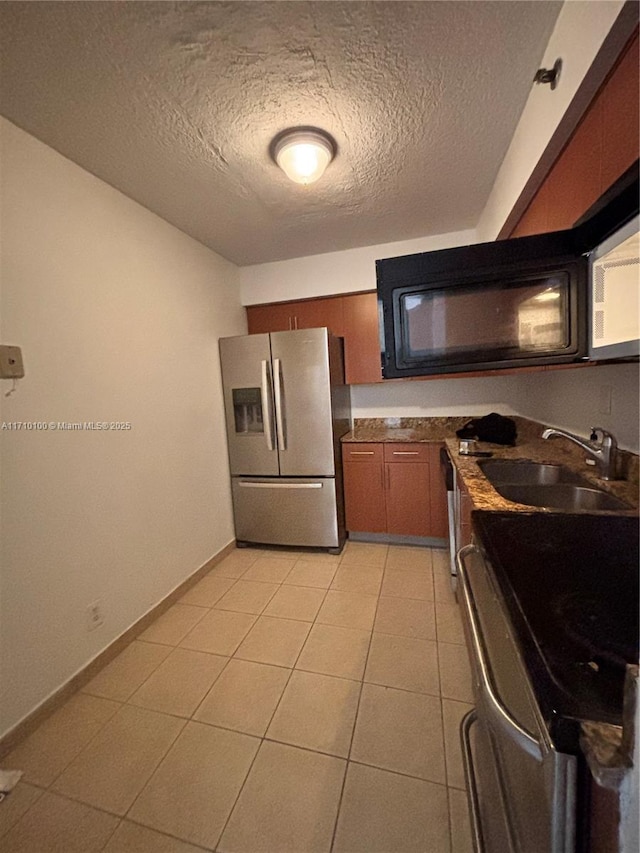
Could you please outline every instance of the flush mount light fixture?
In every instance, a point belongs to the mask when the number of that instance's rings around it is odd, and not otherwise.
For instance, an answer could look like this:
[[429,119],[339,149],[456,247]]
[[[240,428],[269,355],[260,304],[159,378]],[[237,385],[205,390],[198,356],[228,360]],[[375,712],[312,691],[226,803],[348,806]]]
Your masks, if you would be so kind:
[[277,135],[272,142],[270,147],[272,156],[277,164],[292,181],[302,184],[309,184],[318,180],[334,157],[336,152],[336,144],[330,135],[320,129],[303,127],[288,129]]

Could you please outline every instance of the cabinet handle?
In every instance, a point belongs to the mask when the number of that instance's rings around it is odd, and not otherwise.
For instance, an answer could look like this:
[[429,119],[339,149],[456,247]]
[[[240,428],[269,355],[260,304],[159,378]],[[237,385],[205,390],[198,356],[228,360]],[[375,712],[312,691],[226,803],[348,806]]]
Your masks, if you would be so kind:
[[292,318],[290,315],[288,318],[288,324],[289,330],[293,330]]
[[393,455],[408,456],[419,455],[419,451],[393,451]]
[[350,455],[354,456],[359,455],[365,455],[369,456],[370,455],[374,455],[374,451],[349,451]]
[[294,316],[294,330],[298,330],[298,320],[297,316]]

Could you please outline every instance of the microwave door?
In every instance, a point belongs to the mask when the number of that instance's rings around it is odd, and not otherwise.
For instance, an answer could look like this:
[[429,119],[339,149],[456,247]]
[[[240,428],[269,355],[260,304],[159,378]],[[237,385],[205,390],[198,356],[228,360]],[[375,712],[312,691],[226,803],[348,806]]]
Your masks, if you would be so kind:
[[230,468],[232,475],[279,476],[279,471],[273,390],[273,380],[269,334],[224,338],[219,341]]
[[328,331],[319,328],[271,333],[271,345],[273,360],[273,377],[277,432],[281,475],[291,477],[335,477],[332,408],[332,398],[330,377]]

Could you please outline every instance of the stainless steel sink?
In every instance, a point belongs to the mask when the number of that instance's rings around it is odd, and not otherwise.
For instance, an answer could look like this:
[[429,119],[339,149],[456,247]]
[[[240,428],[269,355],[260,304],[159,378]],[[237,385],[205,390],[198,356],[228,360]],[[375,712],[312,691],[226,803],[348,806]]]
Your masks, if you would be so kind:
[[478,463],[483,473],[499,494],[508,500],[530,506],[576,511],[585,510],[628,510],[630,506],[609,493],[594,488],[589,481],[564,466],[540,463],[527,460],[510,460],[490,459]]
[[504,483],[530,485],[546,485],[562,483],[581,485],[590,489],[590,483],[584,478],[561,465],[546,464],[525,460],[490,459],[478,463],[484,475],[494,486]]
[[541,485],[510,483],[493,484],[497,492],[508,500],[526,505],[575,511],[584,510],[626,510],[630,508],[628,504],[605,492],[595,489],[567,483],[557,483]]

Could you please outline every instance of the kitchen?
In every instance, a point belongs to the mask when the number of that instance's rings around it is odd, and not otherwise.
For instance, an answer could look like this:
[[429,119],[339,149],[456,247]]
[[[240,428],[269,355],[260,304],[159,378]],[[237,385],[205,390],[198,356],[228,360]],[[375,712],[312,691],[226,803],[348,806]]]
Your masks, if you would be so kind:
[[[3,518],[5,545],[3,584],[3,682],[7,690],[2,730],[7,732],[182,581],[228,543],[233,535],[227,464],[224,452],[212,460],[209,448],[226,446],[223,420],[209,415],[223,410],[217,362],[217,338],[246,332],[244,305],[373,290],[375,259],[475,241],[471,229],[444,238],[430,237],[369,248],[340,250],[303,259],[237,267],[186,237],[12,125],[3,121],[3,252],[3,319],[3,342],[22,345],[27,373],[11,397],[2,399],[3,420],[132,420],[131,435],[81,436],[21,435],[10,444],[3,434]],[[594,417],[616,435],[622,448],[637,452],[637,365],[615,365],[517,375],[359,385],[351,389],[354,417],[474,416],[493,411],[528,417],[585,435]],[[505,220],[545,145],[543,140],[515,178],[516,166],[493,195],[494,218]],[[85,632],[85,604],[102,599],[106,618],[101,630]],[[574,46],[585,73],[597,49],[591,41]],[[577,10],[565,24],[574,33],[587,26]],[[571,56],[553,43],[545,60]],[[102,137],[95,133],[83,143],[100,149]],[[488,230],[480,239],[494,239],[503,221]],[[602,411],[601,394],[610,399],[611,414]],[[612,22],[590,21],[605,34]],[[89,93],[99,99],[99,85]]]

